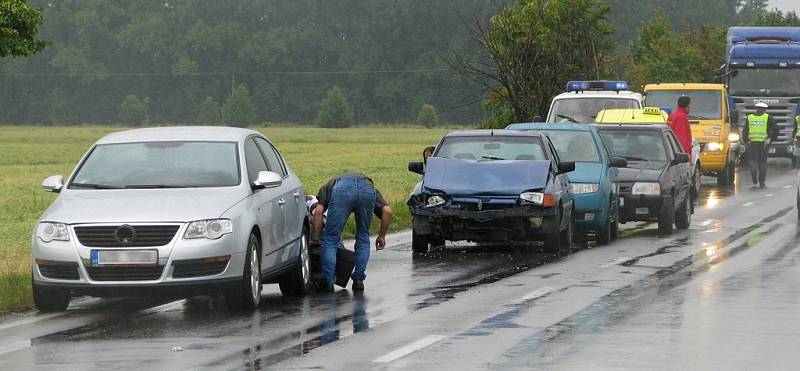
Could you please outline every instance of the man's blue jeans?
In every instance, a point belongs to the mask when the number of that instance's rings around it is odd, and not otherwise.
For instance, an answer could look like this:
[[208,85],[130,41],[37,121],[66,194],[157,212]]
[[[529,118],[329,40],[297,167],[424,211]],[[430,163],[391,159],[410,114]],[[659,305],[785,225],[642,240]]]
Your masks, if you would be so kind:
[[355,252],[355,268],[351,278],[355,280],[362,280],[366,278],[365,270],[369,259],[370,251],[369,226],[371,222],[376,200],[376,191],[364,178],[339,178],[333,187],[327,210],[327,218],[321,238],[322,278],[328,283],[335,283],[336,250],[339,245],[344,227],[350,215],[355,213],[356,229]]

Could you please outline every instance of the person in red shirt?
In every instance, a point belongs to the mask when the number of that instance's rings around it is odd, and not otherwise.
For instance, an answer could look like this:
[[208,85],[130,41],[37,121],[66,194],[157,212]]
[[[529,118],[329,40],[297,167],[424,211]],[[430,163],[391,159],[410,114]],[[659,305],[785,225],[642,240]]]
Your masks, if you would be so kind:
[[678,107],[670,116],[668,121],[668,125],[674,132],[684,150],[684,152],[692,156],[692,140],[693,142],[692,134],[688,119],[691,99],[687,96],[680,96],[677,103]]

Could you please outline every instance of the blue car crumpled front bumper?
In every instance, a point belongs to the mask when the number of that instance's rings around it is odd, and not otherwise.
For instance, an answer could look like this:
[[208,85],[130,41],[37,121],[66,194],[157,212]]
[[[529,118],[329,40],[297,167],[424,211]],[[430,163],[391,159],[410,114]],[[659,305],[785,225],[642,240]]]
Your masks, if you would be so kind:
[[411,206],[411,211],[415,233],[425,235],[433,235],[446,240],[456,241],[463,240],[480,242],[524,240],[536,238],[559,231],[558,214],[556,208],[545,208],[533,205],[484,205],[482,210],[449,206],[439,207]]

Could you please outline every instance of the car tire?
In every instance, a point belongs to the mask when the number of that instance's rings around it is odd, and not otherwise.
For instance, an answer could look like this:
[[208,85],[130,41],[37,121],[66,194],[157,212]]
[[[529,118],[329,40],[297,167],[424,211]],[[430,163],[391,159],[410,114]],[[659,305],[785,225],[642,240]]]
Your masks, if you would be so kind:
[[545,238],[545,251],[551,253],[555,254],[560,257],[568,256],[571,252],[573,241],[572,237],[574,229],[574,218],[571,217],[569,222],[564,230],[556,230]]
[[724,170],[717,174],[717,185],[721,187],[726,185],[732,184],[733,174],[731,170],[731,166],[730,162],[725,165]]
[[613,221],[611,228],[611,240],[617,240],[619,237],[619,220],[617,219]]
[[300,242],[301,244],[297,263],[293,269],[282,276],[279,280],[279,285],[281,292],[284,296],[302,296],[308,294],[311,288],[311,275],[310,256],[308,240],[308,229],[304,227]]
[[[616,221],[612,220],[612,212],[614,204],[615,203],[611,202],[607,214],[607,222],[604,228],[596,230],[597,242],[604,245],[612,241],[615,237],[614,226]],[[618,223],[616,227],[618,230]]]
[[413,253],[418,254],[423,254],[427,253],[431,242],[431,236],[427,235],[418,235],[412,228],[412,249]]
[[52,287],[45,287],[37,284],[32,280],[32,295],[35,306],[39,312],[45,313],[66,311],[70,303],[70,291],[65,289]]
[[701,183],[702,176],[700,170],[700,165],[698,162],[695,166],[695,169],[692,180],[692,198],[696,200],[699,196],[701,187]]
[[260,242],[255,234],[251,233],[249,237],[245,257],[243,273],[240,281],[234,284],[226,294],[226,301],[230,309],[239,310],[255,310],[260,306],[262,288],[260,266],[261,266],[260,255]]
[[682,205],[676,210],[675,219],[675,224],[678,230],[683,230],[688,229],[690,225],[691,219],[691,198],[687,196]]
[[668,235],[672,233],[673,229],[674,219],[675,215],[674,210],[674,202],[670,202],[662,206],[658,220],[658,229],[661,234]]

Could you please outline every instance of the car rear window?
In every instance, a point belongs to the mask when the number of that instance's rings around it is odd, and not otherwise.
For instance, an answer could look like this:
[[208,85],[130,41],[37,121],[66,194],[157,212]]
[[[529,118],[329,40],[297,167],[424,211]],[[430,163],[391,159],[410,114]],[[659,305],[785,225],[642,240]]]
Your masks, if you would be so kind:
[[532,136],[456,136],[445,138],[435,156],[441,157],[471,160],[547,160],[540,138]]

